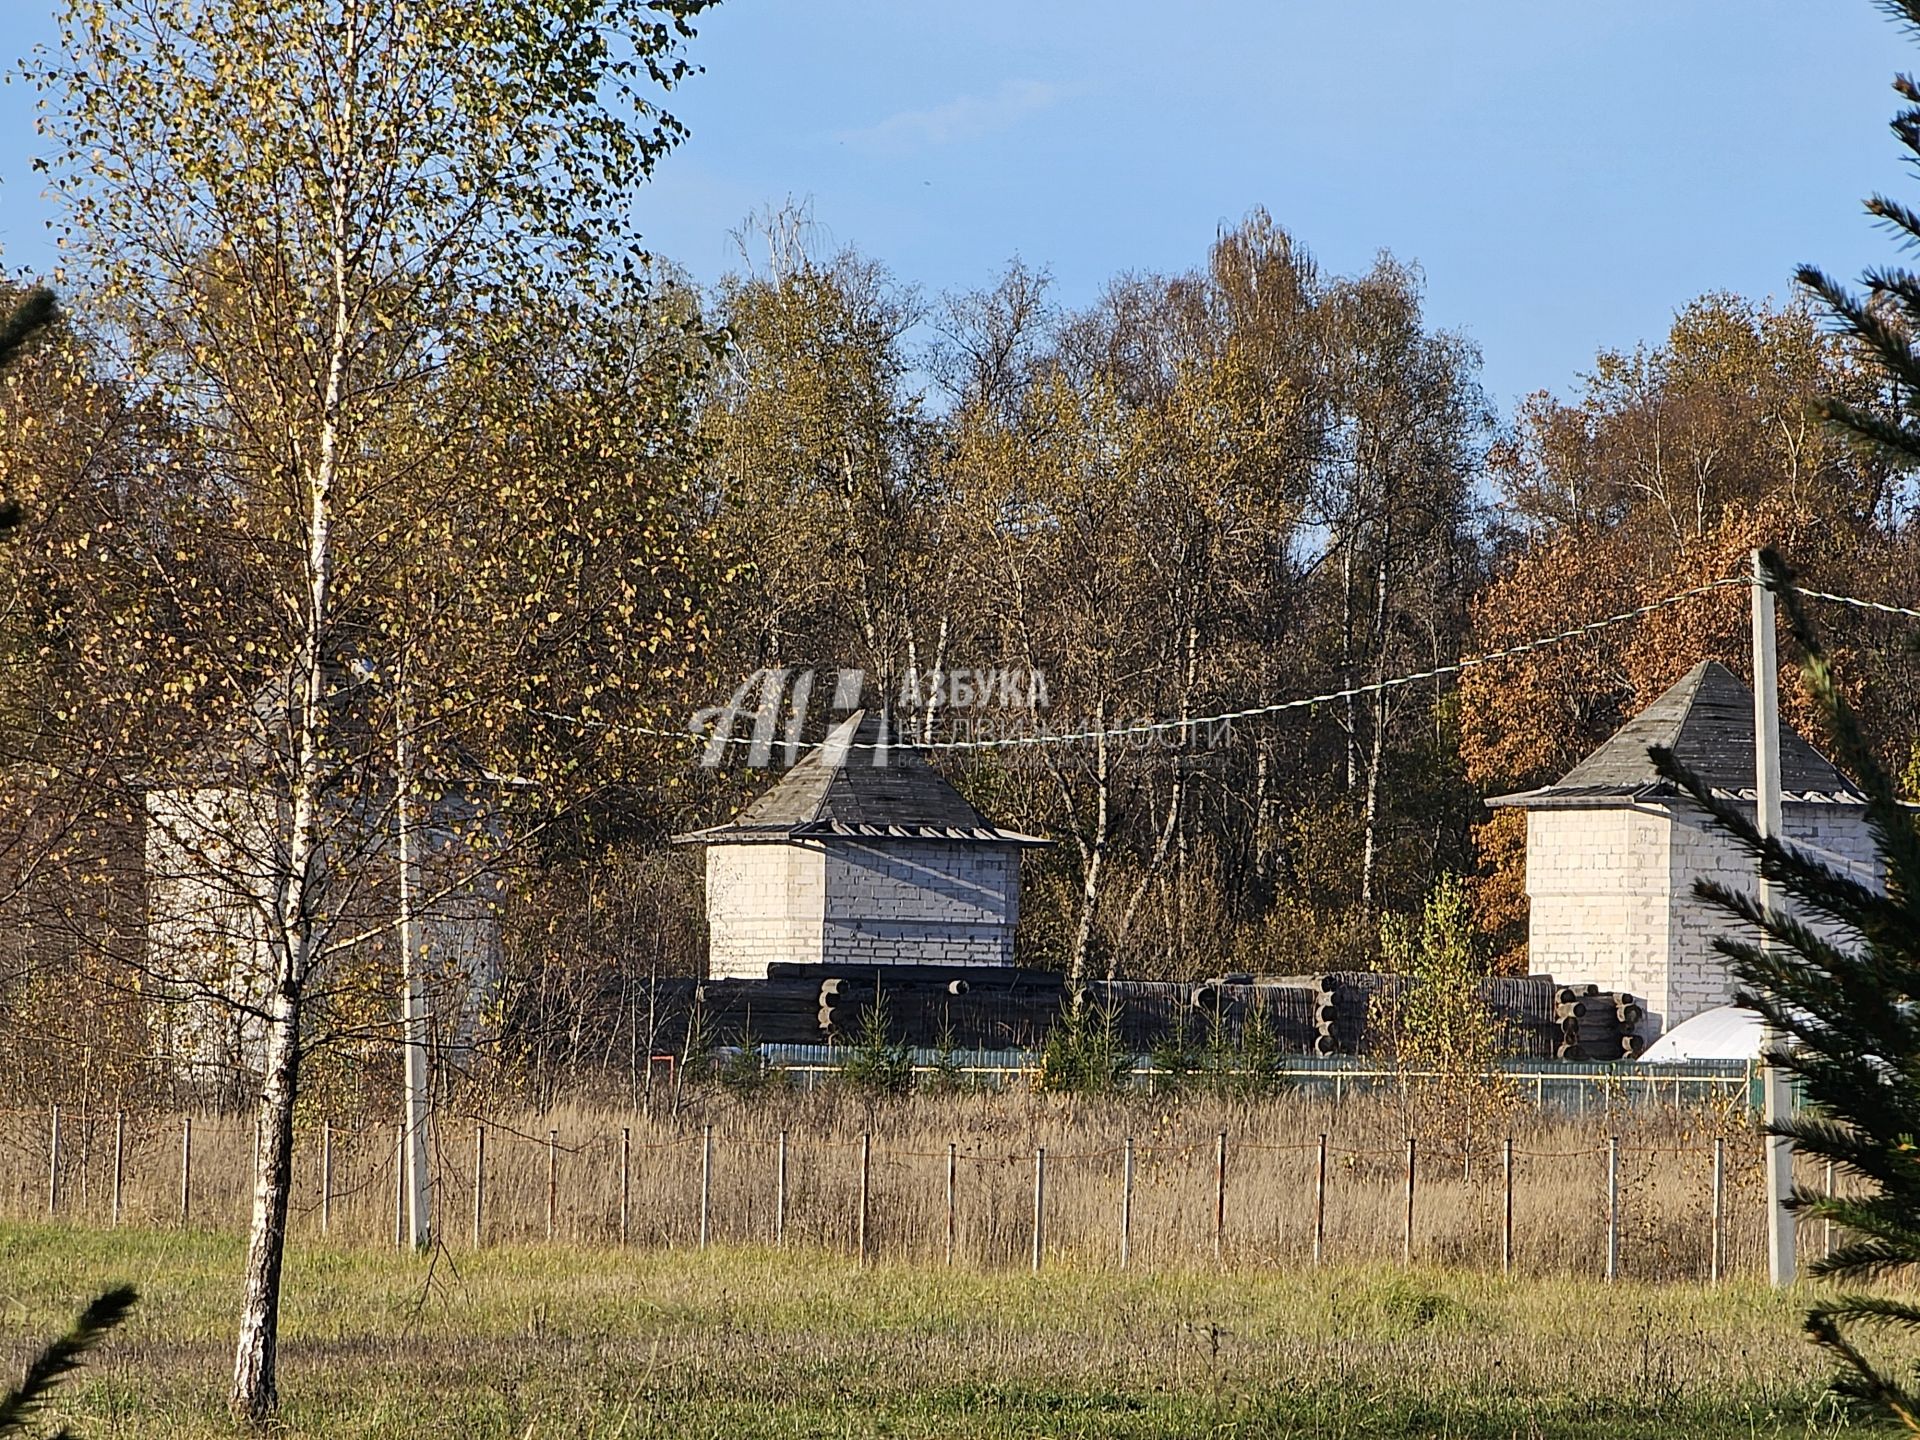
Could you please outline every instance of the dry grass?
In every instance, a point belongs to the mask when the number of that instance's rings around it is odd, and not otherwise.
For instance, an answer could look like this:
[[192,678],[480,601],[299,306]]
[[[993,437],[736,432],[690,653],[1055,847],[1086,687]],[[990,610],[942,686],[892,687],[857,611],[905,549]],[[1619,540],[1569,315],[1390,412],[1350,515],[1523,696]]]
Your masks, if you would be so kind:
[[[946,1247],[946,1145],[957,1147],[956,1250],[960,1265],[990,1269],[1026,1266],[1032,1241],[1034,1149],[1046,1147],[1045,1264],[1106,1269],[1117,1264],[1123,1138],[1138,1145],[1131,1255],[1137,1268],[1161,1271],[1213,1265],[1216,1134],[1229,1136],[1223,1263],[1232,1268],[1305,1265],[1311,1258],[1318,1135],[1330,1136],[1324,1257],[1329,1265],[1400,1259],[1403,1245],[1406,1116],[1393,1098],[1351,1097],[1338,1105],[1292,1096],[1238,1103],[1206,1098],[1105,1100],[992,1093],[873,1102],[831,1091],[738,1099],[714,1091],[652,1114],[575,1103],[546,1114],[497,1115],[488,1123],[485,1243],[520,1244],[547,1239],[549,1129],[556,1133],[555,1239],[594,1246],[619,1241],[621,1128],[631,1133],[628,1245],[640,1249],[685,1248],[698,1244],[703,1126],[712,1126],[711,1238],[717,1243],[770,1243],[774,1232],[776,1135],[788,1132],[787,1245],[850,1254],[858,1231],[860,1135],[872,1134],[869,1252],[879,1262],[941,1262]],[[1515,1270],[1534,1276],[1598,1276],[1605,1261],[1606,1137],[1619,1136],[1623,1275],[1644,1280],[1697,1280],[1708,1273],[1711,1149],[1721,1139],[1726,1157],[1724,1275],[1755,1275],[1763,1263],[1759,1144],[1743,1111],[1626,1103],[1578,1116],[1520,1107],[1498,1128],[1515,1139]],[[1497,1270],[1503,1195],[1498,1137],[1471,1143],[1424,1141],[1418,1158],[1413,1251],[1418,1262]],[[330,1238],[343,1244],[392,1240],[394,1131],[334,1125]],[[239,1234],[250,1192],[251,1120],[195,1118],[190,1228]],[[175,1115],[129,1115],[123,1186],[124,1224],[178,1228],[181,1124]],[[64,1115],[59,1218],[104,1225],[110,1212],[113,1117]],[[439,1235],[456,1255],[471,1247],[475,1121],[443,1113],[434,1138]],[[47,1215],[49,1118],[16,1113],[0,1133],[0,1208],[20,1219]],[[310,1116],[299,1131],[295,1236],[319,1238],[321,1121]]]
[[[881,1263],[863,1269],[839,1255],[727,1245],[699,1253],[520,1244],[424,1260],[392,1249],[298,1240],[289,1254],[282,1357],[284,1435],[465,1437],[616,1436],[880,1436],[975,1440],[1051,1437],[1329,1436],[1570,1437],[1612,1440],[1687,1434],[1694,1440],[1825,1435],[1838,1429],[1815,1356],[1795,1338],[1799,1300],[1742,1281],[1715,1289],[1574,1280],[1522,1281],[1398,1264],[1126,1275],[1061,1267],[1039,1275]],[[242,1245],[231,1233],[100,1230],[17,1223],[0,1226],[0,1364],[23,1357],[32,1339],[59,1328],[78,1300],[113,1279],[134,1280],[145,1296],[132,1323],[61,1403],[85,1434],[230,1438],[222,1403]]]

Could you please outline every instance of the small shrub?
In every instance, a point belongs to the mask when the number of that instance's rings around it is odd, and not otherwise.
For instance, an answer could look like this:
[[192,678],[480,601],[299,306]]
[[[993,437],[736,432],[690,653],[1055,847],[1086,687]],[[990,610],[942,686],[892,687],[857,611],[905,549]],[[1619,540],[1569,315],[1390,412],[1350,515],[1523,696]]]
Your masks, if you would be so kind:
[[746,1099],[758,1096],[770,1090],[786,1088],[787,1075],[785,1069],[770,1061],[763,1046],[752,1040],[750,1034],[743,1034],[741,1044],[723,1055],[714,1070],[714,1078],[723,1089],[737,1098]]
[[714,1079],[716,1068],[715,1051],[718,1041],[711,1018],[707,1014],[703,1004],[696,1001],[689,1015],[679,1072],[682,1083],[696,1086]]
[[933,1095],[947,1095],[959,1093],[969,1088],[967,1077],[958,1059],[956,1038],[949,1019],[944,1014],[941,1029],[936,1039],[935,1054],[931,1068],[917,1083],[923,1092]]
[[910,1052],[904,1042],[893,1038],[885,997],[876,991],[874,1003],[863,1013],[860,1029],[839,1071],[841,1082],[868,1097],[896,1096],[906,1094],[912,1088],[913,1070]]
[[1428,1133],[1468,1147],[1474,1137],[1496,1134],[1507,1122],[1516,1099],[1511,1083],[1500,1069],[1500,1028],[1478,989],[1488,970],[1473,920],[1469,893],[1459,877],[1443,876],[1426,901],[1417,927],[1398,915],[1384,918],[1381,929],[1382,953],[1389,967],[1406,978],[1406,987],[1398,1006],[1382,1006],[1374,1019],[1384,1029],[1390,1061],[1399,1071],[1409,1133]]
[[1153,1089],[1155,1094],[1170,1095],[1183,1091],[1202,1065],[1185,1016],[1180,1015],[1170,1030],[1163,1033],[1153,1046],[1149,1055],[1150,1064],[1157,1073],[1153,1078]]
[[1286,1087],[1282,1074],[1285,1063],[1285,1056],[1266,1004],[1257,1000],[1243,1023],[1238,1043],[1239,1059],[1236,1092],[1247,1099],[1271,1095]]
[[1129,1080],[1134,1058],[1119,1038],[1117,1012],[1112,1005],[1090,1006],[1069,1004],[1048,1034],[1042,1053],[1034,1088],[1044,1092],[1104,1095],[1123,1089]]
[[1264,1004],[1254,1003],[1235,1036],[1219,1007],[1207,1013],[1205,1042],[1196,1049],[1182,1037],[1180,1050],[1169,1057],[1180,1067],[1177,1072],[1180,1086],[1225,1099],[1253,1098],[1273,1093],[1282,1087],[1283,1052]]

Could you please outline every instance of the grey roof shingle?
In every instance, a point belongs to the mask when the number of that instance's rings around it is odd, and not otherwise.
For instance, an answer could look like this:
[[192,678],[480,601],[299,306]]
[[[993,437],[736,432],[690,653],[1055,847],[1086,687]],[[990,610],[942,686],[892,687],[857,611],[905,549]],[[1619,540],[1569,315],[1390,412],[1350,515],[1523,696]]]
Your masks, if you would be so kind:
[[992,825],[910,745],[891,741],[884,716],[856,712],[730,823],[673,837],[676,843],[715,843],[802,838],[928,839],[1039,845],[1047,841]]
[[[1719,662],[1705,660],[1554,784],[1487,800],[1488,805],[1530,808],[1618,803],[1675,798],[1680,793],[1657,774],[1648,755],[1649,746],[1667,746],[1681,764],[1703,780],[1711,791],[1725,798],[1753,799],[1755,791],[1754,699],[1749,687]],[[1780,734],[1781,789],[1785,799],[1815,803],[1864,804],[1862,792],[1798,734],[1783,725]]]

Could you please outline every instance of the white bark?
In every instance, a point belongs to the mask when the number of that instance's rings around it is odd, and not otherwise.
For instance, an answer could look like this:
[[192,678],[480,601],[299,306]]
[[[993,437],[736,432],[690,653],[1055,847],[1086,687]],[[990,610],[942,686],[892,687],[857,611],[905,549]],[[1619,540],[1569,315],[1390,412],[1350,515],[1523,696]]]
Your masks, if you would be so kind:
[[1068,975],[1073,1004],[1077,1009],[1079,992],[1084,985],[1093,927],[1100,896],[1105,856],[1109,833],[1111,780],[1106,732],[1106,704],[1103,696],[1095,711],[1095,765],[1096,809],[1092,834],[1085,847],[1081,905],[1069,965]]
[[423,971],[425,961],[414,916],[417,889],[412,808],[413,769],[404,653],[395,679],[396,769],[395,801],[398,859],[398,945],[401,952],[401,966],[405,1107],[405,1149],[407,1218],[410,1241],[415,1249],[427,1247],[431,1232],[431,1208],[428,1152],[429,1096],[427,1054],[430,1021]]
[[[259,1106],[261,1144],[255,1183],[230,1405],[236,1416],[261,1424],[277,1409],[277,1338],[281,1276],[292,1175],[293,1117],[298,1094],[303,991],[314,966],[318,809],[325,768],[325,649],[329,634],[333,570],[332,503],[340,456],[340,424],[350,338],[346,178],[336,165],[330,194],[331,317],[314,461],[306,483],[306,601],[297,671],[289,687],[291,758],[289,819],[275,949],[277,968],[270,1009],[266,1072]],[[348,83],[342,129],[353,132],[352,85]],[[346,71],[351,76],[356,58],[354,29],[349,26]]]

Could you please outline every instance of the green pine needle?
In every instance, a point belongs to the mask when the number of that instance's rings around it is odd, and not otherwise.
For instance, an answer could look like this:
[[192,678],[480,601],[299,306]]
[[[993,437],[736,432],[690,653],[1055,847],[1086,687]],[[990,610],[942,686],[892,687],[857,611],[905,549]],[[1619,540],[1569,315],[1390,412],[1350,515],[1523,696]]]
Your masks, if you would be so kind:
[[0,1400],[0,1436],[24,1429],[28,1420],[44,1407],[54,1388],[63,1377],[78,1369],[87,1353],[97,1346],[109,1332],[127,1318],[138,1298],[133,1286],[121,1286],[106,1292],[93,1301],[68,1333],[47,1347],[29,1364],[19,1387]]

